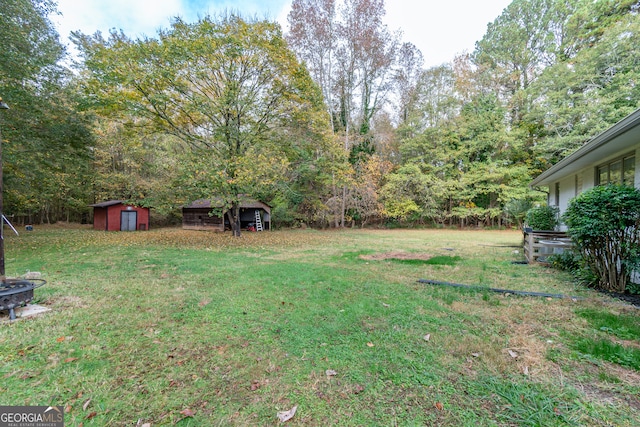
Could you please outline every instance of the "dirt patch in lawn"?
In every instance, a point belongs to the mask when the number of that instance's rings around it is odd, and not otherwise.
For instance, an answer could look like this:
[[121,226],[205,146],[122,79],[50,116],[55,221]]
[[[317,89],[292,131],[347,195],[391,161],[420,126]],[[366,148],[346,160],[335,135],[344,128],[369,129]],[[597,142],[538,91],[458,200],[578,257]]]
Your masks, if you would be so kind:
[[385,260],[389,259],[406,260],[427,260],[431,259],[434,255],[423,253],[411,253],[395,251],[394,252],[390,252],[368,255],[360,255],[360,258],[366,260]]

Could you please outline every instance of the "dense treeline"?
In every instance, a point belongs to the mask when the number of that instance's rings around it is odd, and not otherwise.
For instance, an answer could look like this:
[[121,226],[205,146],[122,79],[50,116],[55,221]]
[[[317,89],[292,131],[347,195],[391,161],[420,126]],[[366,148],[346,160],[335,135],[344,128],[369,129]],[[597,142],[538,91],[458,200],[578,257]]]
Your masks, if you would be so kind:
[[150,206],[163,220],[177,219],[180,206],[196,198],[217,197],[224,201],[234,223],[239,194],[250,194],[271,204],[277,225],[309,224],[317,227],[378,224],[517,225],[530,205],[545,199],[544,193],[527,187],[534,176],[640,106],[639,0],[514,0],[489,26],[473,52],[465,53],[438,67],[424,69],[421,52],[383,24],[384,0],[293,0],[286,35],[276,23],[232,15],[205,17],[192,24],[179,19],[152,38],[133,39],[117,31],[104,36],[73,34],[81,55],[72,72],[63,66],[70,62],[48,17],[56,11],[53,0],[5,0],[0,10],[0,94],[12,109],[0,111],[5,173],[5,210],[19,222],[88,221],[88,204],[109,199],[124,199]]
[[65,54],[48,16],[55,12],[55,4],[48,0],[3,0],[0,10],[0,44],[2,51],[0,58],[0,95],[9,106],[10,110],[0,110],[0,121],[4,166],[4,213],[20,222],[32,222],[66,220],[80,221],[87,211],[86,205],[90,198],[92,157],[90,149],[93,139],[87,114],[78,111],[79,93],[74,86],[71,74],[60,64]]

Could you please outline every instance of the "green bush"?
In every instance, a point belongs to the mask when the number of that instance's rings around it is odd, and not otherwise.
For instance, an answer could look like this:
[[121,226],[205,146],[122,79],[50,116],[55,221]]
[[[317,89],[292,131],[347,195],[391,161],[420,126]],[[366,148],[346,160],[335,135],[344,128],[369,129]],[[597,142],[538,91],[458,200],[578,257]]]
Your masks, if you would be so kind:
[[526,217],[527,212],[532,208],[532,202],[529,200],[512,199],[504,205],[504,214],[506,219],[511,222],[516,224],[520,228],[521,228]]
[[580,253],[572,250],[566,250],[559,254],[553,254],[548,257],[548,261],[553,268],[569,272],[579,283],[589,286],[593,286],[598,280],[591,270],[585,266]]
[[639,268],[640,226],[640,191],[632,187],[616,185],[597,186],[582,193],[571,201],[563,217],[564,222],[568,227],[568,232],[575,244],[584,264],[596,277],[594,286],[609,291],[624,292],[630,277],[630,273]]
[[553,206],[537,206],[526,212],[526,224],[534,230],[554,230],[558,224],[558,215],[559,211],[557,207]]
[[580,262],[581,258],[580,255],[570,250],[565,250],[564,252],[557,254],[549,255],[548,260],[551,266],[560,270],[567,271],[572,273],[576,273],[582,267]]

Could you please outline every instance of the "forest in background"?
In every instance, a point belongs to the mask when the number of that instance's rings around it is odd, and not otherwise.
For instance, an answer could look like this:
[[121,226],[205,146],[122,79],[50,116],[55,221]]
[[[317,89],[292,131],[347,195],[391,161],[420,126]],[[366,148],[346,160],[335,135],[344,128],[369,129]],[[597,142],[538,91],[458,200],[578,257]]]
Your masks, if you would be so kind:
[[639,0],[514,0],[488,27],[475,49],[437,67],[424,68],[421,52],[398,32],[383,25],[384,0],[293,0],[286,33],[277,23],[230,14],[205,17],[194,23],[175,18],[171,26],[152,37],[134,39],[123,33],[72,35],[81,57],[69,58],[49,18],[57,11],[53,0],[4,0],[0,12],[0,95],[11,109],[0,111],[4,172],[4,212],[17,223],[90,221],[89,204],[116,198],[151,207],[158,223],[179,221],[180,207],[198,198],[219,198],[234,216],[241,193],[270,203],[276,226],[337,227],[374,224],[397,225],[518,226],[528,208],[547,199],[545,192],[527,187],[532,178],[640,106],[640,31]]

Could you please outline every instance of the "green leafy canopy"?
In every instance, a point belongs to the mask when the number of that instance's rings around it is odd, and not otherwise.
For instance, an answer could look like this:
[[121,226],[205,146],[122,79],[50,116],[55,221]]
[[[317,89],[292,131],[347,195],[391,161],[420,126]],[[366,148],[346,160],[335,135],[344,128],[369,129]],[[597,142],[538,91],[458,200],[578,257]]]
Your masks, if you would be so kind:
[[584,192],[571,201],[563,218],[569,229],[569,234],[575,242],[587,266],[598,278],[597,286],[607,290],[624,291],[631,271],[639,266],[638,259],[640,244],[640,190],[628,186],[609,185],[595,187]]

